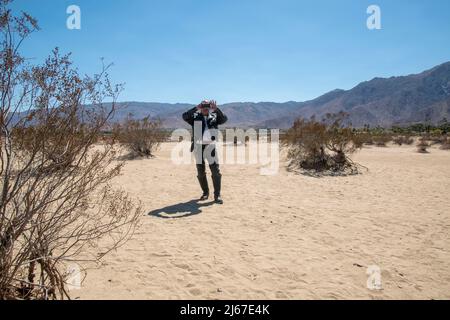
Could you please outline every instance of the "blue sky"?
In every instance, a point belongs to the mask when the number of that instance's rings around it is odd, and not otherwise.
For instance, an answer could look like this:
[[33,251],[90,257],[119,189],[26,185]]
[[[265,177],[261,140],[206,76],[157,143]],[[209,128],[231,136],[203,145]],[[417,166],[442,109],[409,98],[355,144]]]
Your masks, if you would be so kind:
[[[416,73],[450,60],[450,1],[446,0],[318,0],[312,1],[286,0],[43,0],[15,0],[12,8],[26,11],[38,19],[42,30],[31,37],[23,47],[23,54],[39,63],[56,45],[64,52],[72,52],[73,59],[81,72],[91,74],[99,70],[101,57],[114,64],[111,74],[113,81],[125,83],[126,90],[121,97],[121,101],[182,102],[197,103],[204,98],[213,98],[222,103],[237,101],[302,101],[314,98],[336,88],[349,89],[361,82],[377,77],[386,77]],[[366,26],[367,8],[372,3],[381,7],[382,30],[368,30]],[[73,3],[81,8],[81,30],[67,30],[66,25],[66,8]]]

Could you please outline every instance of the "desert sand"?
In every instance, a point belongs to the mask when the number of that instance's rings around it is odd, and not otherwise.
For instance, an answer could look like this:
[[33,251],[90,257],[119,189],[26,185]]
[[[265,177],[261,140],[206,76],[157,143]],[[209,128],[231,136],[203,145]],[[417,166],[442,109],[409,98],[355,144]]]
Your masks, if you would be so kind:
[[[155,158],[129,161],[115,183],[141,200],[146,212],[141,218],[136,233],[128,243],[106,257],[101,268],[89,271],[81,289],[70,292],[73,299],[450,299],[450,152],[432,148],[430,154],[417,154],[414,146],[379,148],[365,148],[353,156],[354,160],[367,167],[369,171],[357,176],[316,178],[287,171],[282,163],[278,176],[260,176],[258,165],[222,165],[224,206],[214,205],[210,201],[199,205],[194,201],[201,194],[194,165],[175,166],[169,158],[173,143],[162,144]],[[381,269],[382,290],[368,290],[366,269],[374,264]]]

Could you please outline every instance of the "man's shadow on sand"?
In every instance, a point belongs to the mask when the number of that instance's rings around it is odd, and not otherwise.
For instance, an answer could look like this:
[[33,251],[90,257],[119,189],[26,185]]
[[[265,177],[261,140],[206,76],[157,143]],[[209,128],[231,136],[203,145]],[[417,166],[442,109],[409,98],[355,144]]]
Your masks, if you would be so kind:
[[198,200],[191,200],[191,201],[168,206],[160,209],[154,210],[148,213],[149,216],[152,216],[167,219],[185,218],[191,216],[199,214],[202,212],[201,208],[212,206],[214,203],[213,201],[209,202],[204,202],[202,203]]

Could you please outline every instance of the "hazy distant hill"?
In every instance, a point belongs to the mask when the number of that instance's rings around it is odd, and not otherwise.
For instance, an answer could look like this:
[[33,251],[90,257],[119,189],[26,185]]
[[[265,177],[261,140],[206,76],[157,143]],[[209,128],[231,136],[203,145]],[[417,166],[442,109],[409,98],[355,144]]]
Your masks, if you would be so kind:
[[[416,122],[425,122],[436,123],[445,118],[450,119],[450,62],[449,62],[418,74],[398,77],[384,78],[377,78],[364,82],[349,90],[335,90],[325,94],[311,101],[278,103],[268,102],[253,103],[249,102],[224,104],[220,106],[230,119],[226,126],[286,128],[291,126],[296,117],[310,117],[314,115],[319,119],[327,113],[345,111],[350,114],[350,119],[354,126],[362,126],[366,124],[373,126],[379,125],[388,127],[397,124],[408,124]],[[117,114],[115,120],[120,121],[130,112],[137,118],[148,116],[162,119],[165,127],[173,128],[186,126],[181,117],[182,112],[194,106],[190,104],[176,104],[127,102],[128,107]]]
[[123,102],[117,104],[117,110],[114,116],[114,121],[120,121],[126,118],[131,113],[135,119],[141,119],[149,116],[152,118],[167,117],[168,114],[175,113],[179,113],[183,110],[186,110],[193,107],[193,105],[180,103],[179,104],[159,103],[137,102]]
[[[295,102],[279,103],[268,102],[252,103],[248,102],[246,103],[233,103],[221,105],[220,107],[223,111],[228,116],[229,120],[226,125],[228,127],[250,127],[257,126],[268,119],[274,119],[286,113],[293,113],[302,103]],[[166,127],[184,127],[188,126],[184,122],[181,117],[183,111],[188,110],[186,109],[172,111],[158,115],[163,120]]]
[[[255,126],[268,119],[274,119],[286,113],[290,113],[296,110],[302,104],[297,102],[277,103],[269,102],[249,103],[232,103],[219,106],[227,115],[229,119],[227,126]],[[118,110],[115,114],[113,121],[120,121],[126,118],[128,114],[132,114],[134,118],[139,119],[149,116],[152,118],[158,118],[162,120],[165,126],[173,128],[187,126],[182,119],[182,113],[195,106],[192,104],[176,104],[156,103],[134,102],[124,102],[118,104]]]
[[387,127],[397,124],[407,124],[415,122],[425,122],[436,123],[445,118],[450,119],[450,61],[420,74],[399,77],[383,78],[377,78],[360,84],[348,91],[336,90],[314,100],[306,102],[299,108],[289,115],[264,121],[261,125],[271,127],[289,127],[297,116],[308,117],[315,115],[320,118],[327,113],[332,113],[343,111],[349,113],[354,126],[363,126],[364,124],[379,125]]

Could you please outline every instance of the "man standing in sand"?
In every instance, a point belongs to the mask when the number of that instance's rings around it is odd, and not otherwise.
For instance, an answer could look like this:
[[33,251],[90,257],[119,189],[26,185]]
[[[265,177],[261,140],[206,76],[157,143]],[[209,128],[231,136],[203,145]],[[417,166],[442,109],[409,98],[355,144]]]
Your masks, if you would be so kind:
[[224,204],[221,195],[221,180],[222,176],[220,172],[217,154],[216,153],[215,143],[217,135],[218,126],[224,124],[228,119],[217,106],[216,100],[204,100],[197,106],[183,114],[183,120],[192,126],[193,132],[191,151],[195,153],[196,164],[199,182],[203,192],[200,201],[208,200],[209,196],[209,189],[206,174],[206,170],[205,159],[207,159],[212,174],[212,178],[214,189],[214,199],[216,204]]

